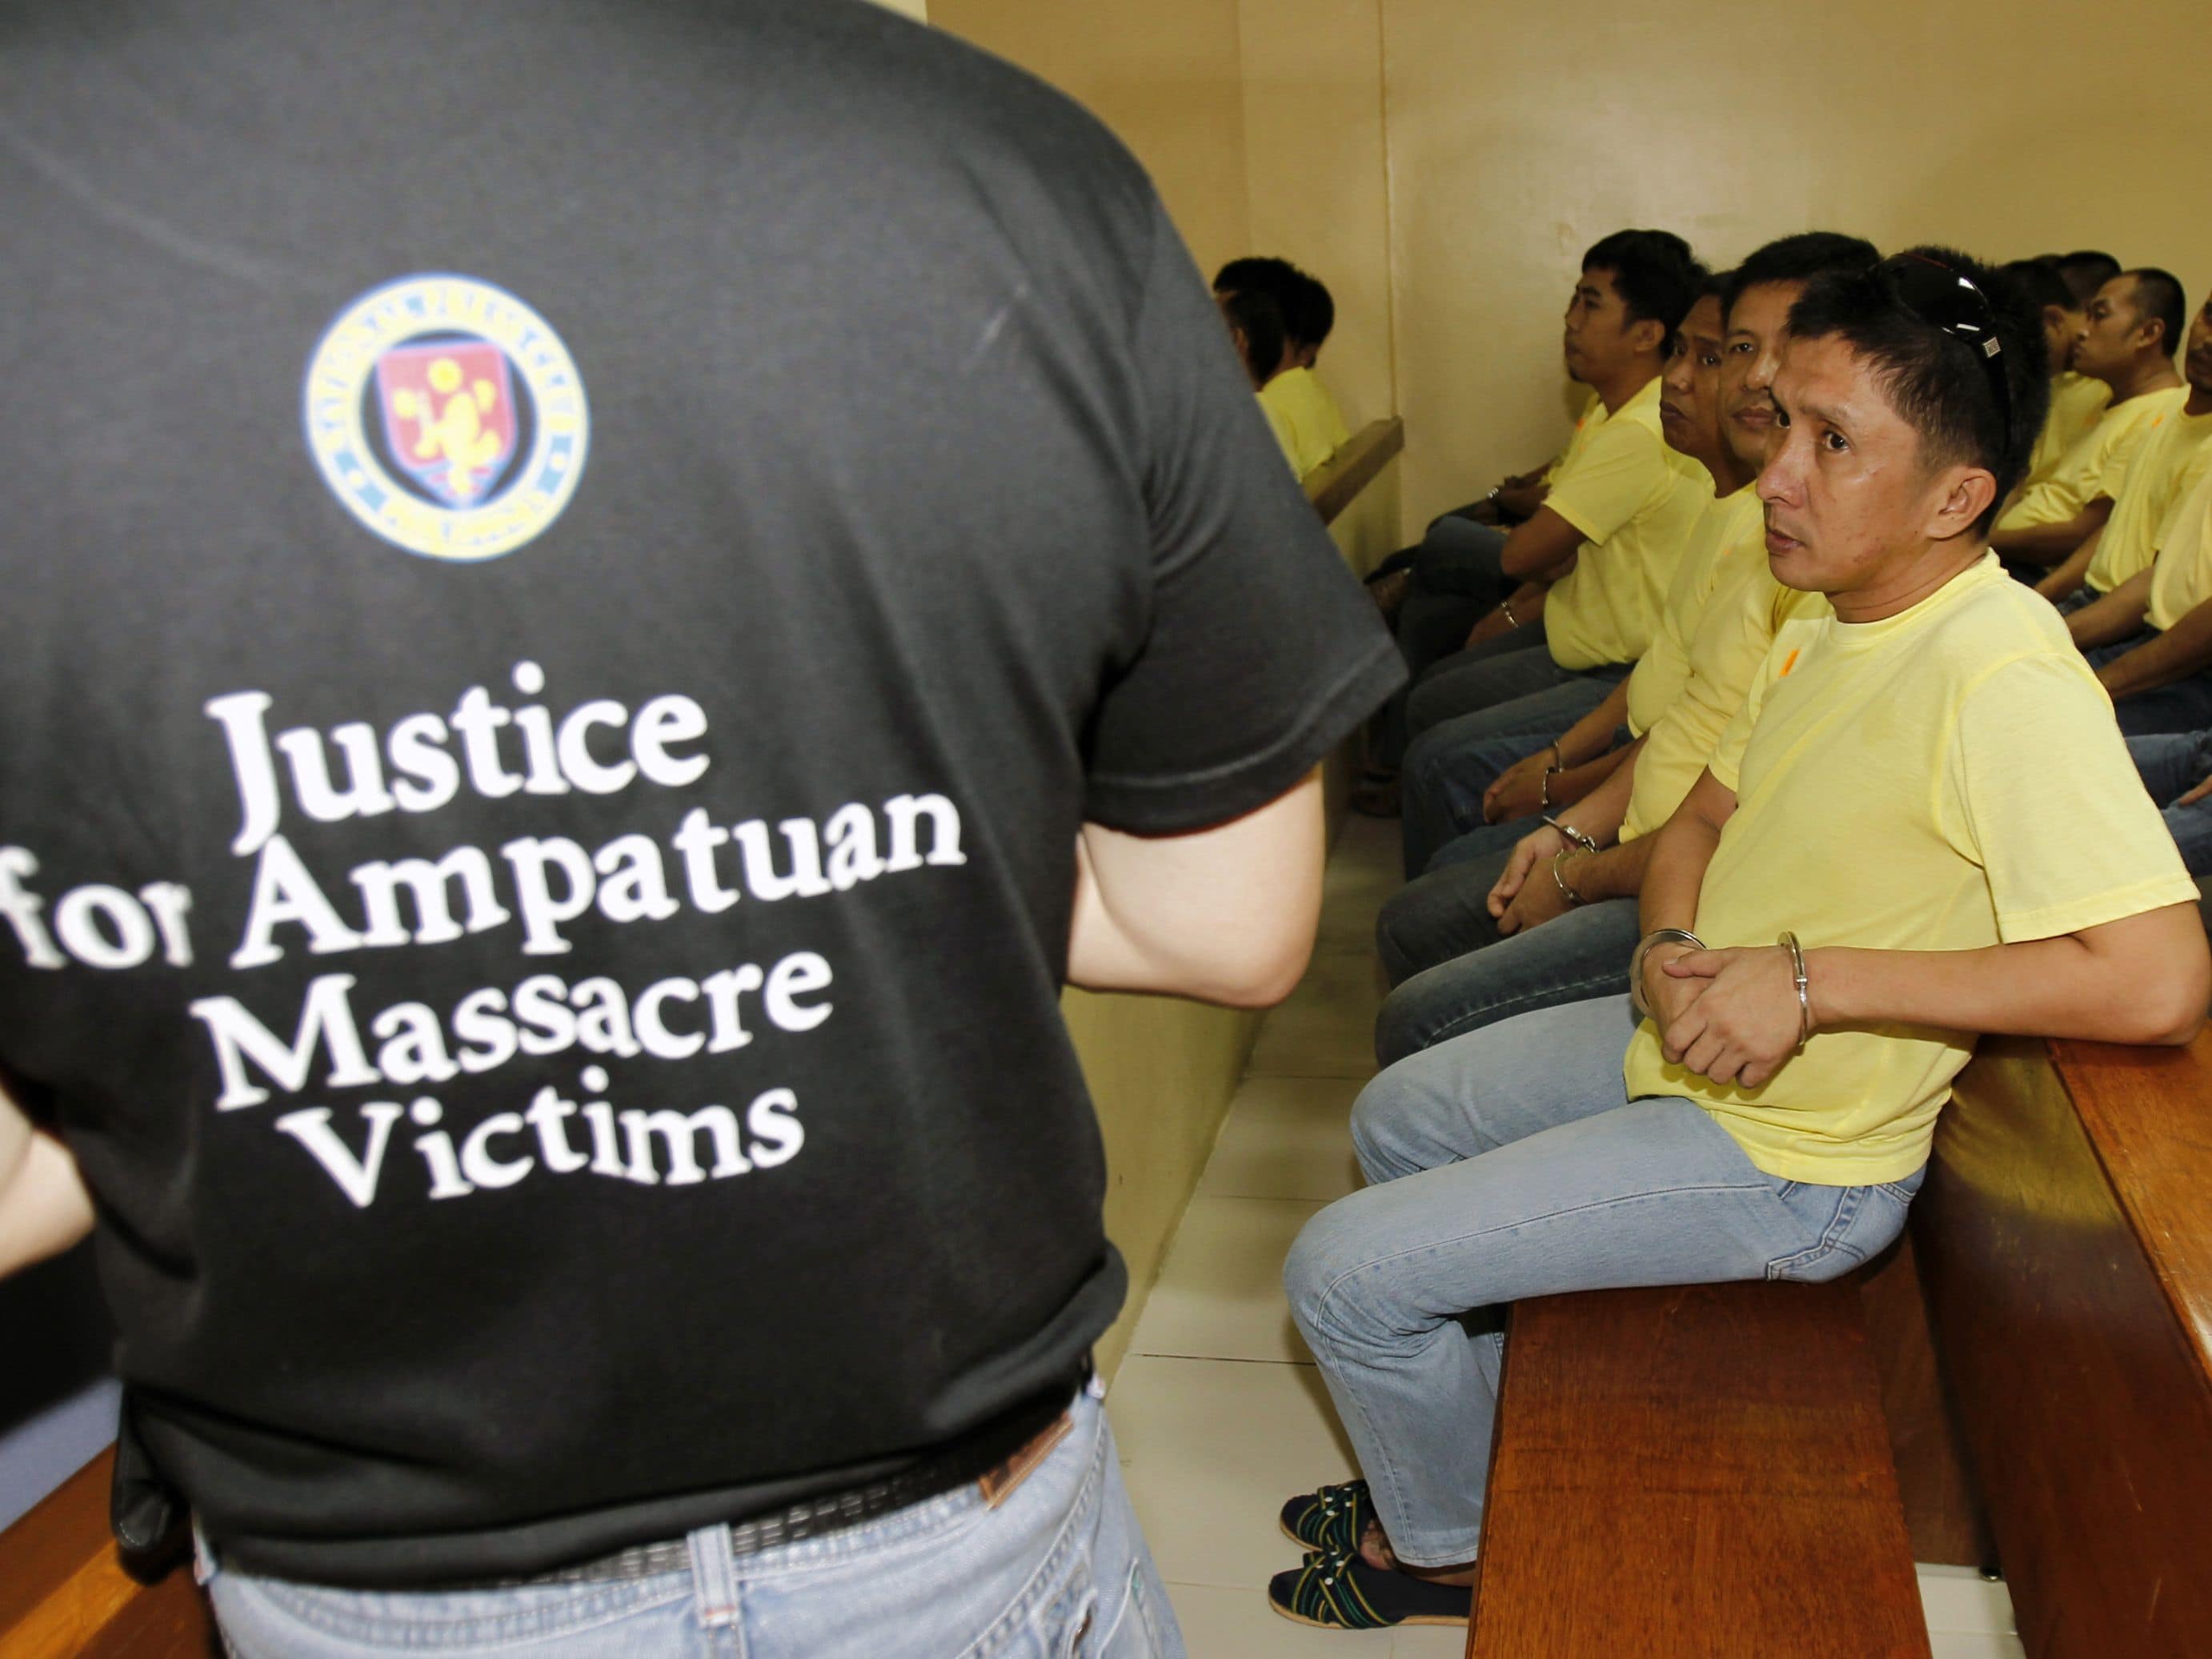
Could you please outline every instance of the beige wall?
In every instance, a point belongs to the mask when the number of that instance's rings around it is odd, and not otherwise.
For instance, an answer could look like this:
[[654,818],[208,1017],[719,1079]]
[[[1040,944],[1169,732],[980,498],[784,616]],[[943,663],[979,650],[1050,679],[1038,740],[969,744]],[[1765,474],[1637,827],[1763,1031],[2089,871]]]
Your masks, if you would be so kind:
[[1286,257],[1319,276],[1331,289],[1339,319],[1319,366],[1353,428],[1396,410],[1386,171],[1381,0],[1242,0],[1241,25],[1250,251]]
[[1174,219],[1205,270],[1249,249],[1245,143],[1237,0],[928,0],[931,22],[1027,69],[1078,99],[1114,130],[1152,173]]
[[2212,147],[2212,112],[2200,90],[2207,15],[2200,0],[2119,0],[2107,5],[1863,0],[1843,8],[1741,3],[1655,9],[1637,0],[1598,0],[1568,9],[1542,4],[1472,5],[1465,0],[1382,0],[1400,407],[1408,426],[1407,514],[1415,523],[1539,459],[1565,434],[1567,398],[1558,368],[1558,323],[1581,251],[1601,234],[1632,222],[1675,228],[1710,258],[1729,263],[1771,236],[1814,226],[1854,231],[1888,247],[1938,239],[1993,259],[2087,245],[2106,246],[2125,262],[2167,264],[2199,295],[2212,277],[2212,219],[2194,175]]
[[1243,252],[1279,253],[1312,270],[1331,286],[1340,319],[1322,366],[1354,428],[1395,409],[1384,155],[1381,0],[929,0],[931,21],[1036,73],[1084,103],[1115,131],[1147,168],[1203,271]]

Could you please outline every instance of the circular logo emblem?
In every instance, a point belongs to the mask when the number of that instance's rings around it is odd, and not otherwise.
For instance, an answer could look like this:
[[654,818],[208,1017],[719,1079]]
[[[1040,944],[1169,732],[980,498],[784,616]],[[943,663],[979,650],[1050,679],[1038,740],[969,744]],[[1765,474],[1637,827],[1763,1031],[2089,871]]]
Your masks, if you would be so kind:
[[333,322],[313,352],[307,371],[304,409],[307,444],[327,484],[357,520],[376,535],[414,554],[454,561],[489,560],[523,546],[555,522],[574,492],[586,459],[589,411],[574,360],[548,322],[526,304],[491,284],[459,275],[419,275],[401,279],[362,295]]

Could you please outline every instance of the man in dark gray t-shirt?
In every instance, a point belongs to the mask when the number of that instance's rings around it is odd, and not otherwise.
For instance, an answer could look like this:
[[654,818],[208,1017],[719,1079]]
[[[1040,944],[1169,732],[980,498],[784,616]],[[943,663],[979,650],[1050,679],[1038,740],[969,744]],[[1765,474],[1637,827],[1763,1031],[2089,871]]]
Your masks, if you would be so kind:
[[1320,863],[1316,762],[1393,688],[1395,655],[1281,464],[1191,264],[1139,168],[1093,120],[1031,79],[940,36],[847,0],[480,0],[469,6],[19,3],[0,18],[0,193],[6,200],[0,517],[0,1272],[94,1234],[125,1387],[126,1531],[191,1511],[225,1632],[242,1655],[450,1650],[787,1654],[1179,1651],[1085,1376],[1126,1282],[1101,1225],[1101,1142],[1055,1002],[1063,980],[1257,1005],[1287,990],[1310,945]]

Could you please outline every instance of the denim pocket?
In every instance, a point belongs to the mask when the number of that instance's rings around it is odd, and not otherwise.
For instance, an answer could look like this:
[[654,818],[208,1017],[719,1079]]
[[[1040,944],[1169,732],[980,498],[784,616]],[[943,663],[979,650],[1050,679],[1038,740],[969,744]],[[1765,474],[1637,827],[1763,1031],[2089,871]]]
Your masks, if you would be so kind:
[[1768,1261],[1767,1279],[1819,1283],[1839,1278],[1877,1255],[1901,1233],[1908,1206],[1921,1184],[1923,1171],[1898,1182],[1849,1187],[1833,1187],[1777,1180],[1774,1184],[1776,1200],[1787,1210],[1803,1243]]

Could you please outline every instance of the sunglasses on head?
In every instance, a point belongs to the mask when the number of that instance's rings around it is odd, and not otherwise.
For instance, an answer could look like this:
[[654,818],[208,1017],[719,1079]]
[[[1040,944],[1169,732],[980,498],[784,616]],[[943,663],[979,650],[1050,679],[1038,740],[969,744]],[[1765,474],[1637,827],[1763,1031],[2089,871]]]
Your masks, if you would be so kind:
[[1987,297],[1970,279],[1939,261],[1908,252],[1884,261],[1877,270],[1899,305],[1920,321],[1965,343],[1973,350],[1988,379],[2008,445],[2012,429],[2012,398],[1994,311]]

